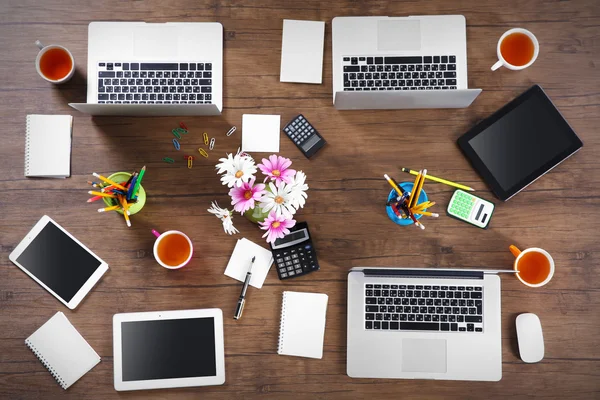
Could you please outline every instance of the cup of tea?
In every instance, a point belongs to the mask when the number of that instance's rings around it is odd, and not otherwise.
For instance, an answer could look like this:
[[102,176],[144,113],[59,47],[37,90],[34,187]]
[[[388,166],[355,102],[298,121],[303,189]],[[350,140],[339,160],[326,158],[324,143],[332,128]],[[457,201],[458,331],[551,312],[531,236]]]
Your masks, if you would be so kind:
[[521,70],[527,68],[535,62],[539,53],[539,43],[534,34],[524,28],[516,28],[506,31],[500,38],[497,47],[497,54],[498,60],[491,68],[492,72],[503,66],[512,70]]
[[40,50],[35,61],[37,72],[45,80],[54,84],[59,84],[69,81],[74,74],[75,68],[74,58],[71,53],[64,47],[57,45],[52,45],[44,46],[38,39],[35,43]]
[[156,261],[163,267],[169,269],[178,269],[184,267],[191,260],[193,253],[193,246],[191,241],[187,235],[179,231],[173,230],[167,231],[161,234],[155,230],[151,231],[156,237],[153,250]]
[[543,286],[549,282],[553,276],[555,268],[554,260],[548,252],[540,248],[529,248],[522,251],[512,244],[509,249],[516,258],[513,267],[517,272],[516,276],[522,283],[530,287],[539,287]]

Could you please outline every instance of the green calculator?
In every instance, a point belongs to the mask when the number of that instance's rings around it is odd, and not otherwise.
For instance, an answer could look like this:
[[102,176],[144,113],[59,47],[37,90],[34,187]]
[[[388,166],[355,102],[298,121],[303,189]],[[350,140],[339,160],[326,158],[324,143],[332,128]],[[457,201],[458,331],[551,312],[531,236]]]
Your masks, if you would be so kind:
[[478,227],[485,229],[488,225],[495,207],[496,206],[492,203],[462,190],[456,190],[453,195],[448,206],[447,213],[454,218],[461,220]]

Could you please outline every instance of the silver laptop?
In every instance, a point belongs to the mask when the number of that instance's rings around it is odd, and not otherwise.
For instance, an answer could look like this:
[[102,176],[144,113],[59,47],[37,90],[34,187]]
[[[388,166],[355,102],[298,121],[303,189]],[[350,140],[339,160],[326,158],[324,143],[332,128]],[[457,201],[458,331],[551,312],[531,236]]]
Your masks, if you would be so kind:
[[477,270],[378,268],[352,268],[348,274],[347,375],[356,378],[391,378],[496,381],[501,380],[502,372],[500,278],[496,273]]
[[482,89],[468,89],[466,41],[466,21],[463,15],[442,16],[372,17],[335,17],[332,22],[333,100],[336,109],[402,109],[425,108],[467,108],[480,93]]
[[70,106],[82,112],[94,115],[131,115],[135,116],[192,115],[220,115],[223,105],[223,29],[221,23],[156,23],[134,22],[91,22],[88,31],[87,103],[69,103]]

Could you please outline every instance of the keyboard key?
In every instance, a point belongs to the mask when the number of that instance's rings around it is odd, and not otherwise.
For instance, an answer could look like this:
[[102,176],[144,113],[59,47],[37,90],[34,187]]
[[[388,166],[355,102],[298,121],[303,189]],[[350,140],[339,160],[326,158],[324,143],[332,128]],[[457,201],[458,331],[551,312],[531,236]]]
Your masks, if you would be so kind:
[[450,324],[446,323],[442,323],[440,324],[441,326],[441,331],[449,331],[450,329]]
[[471,294],[471,298],[474,299],[481,299],[482,297],[482,293],[480,292],[472,292]]
[[373,322],[371,321],[366,321],[365,324],[365,328],[368,329],[373,329]]
[[478,328],[480,327],[474,329],[476,330],[474,331],[478,332],[482,332],[482,328]]
[[116,73],[113,71],[99,71],[99,75],[97,75],[101,78],[112,78],[116,77]]
[[98,100],[109,100],[109,94],[105,94],[99,93],[98,96]]
[[399,328],[399,322],[393,322],[393,321],[389,323],[391,331],[392,330],[398,330]]
[[420,330],[435,331],[439,331],[439,325],[441,325],[437,323],[415,322],[400,322],[400,330]]
[[381,329],[385,329],[385,330],[389,329],[389,322],[385,321],[384,320],[381,324]]
[[409,56],[406,56],[402,57],[385,57],[385,64],[421,64],[423,61],[423,57],[419,56],[415,56],[411,57]]
[[468,322],[475,323],[482,323],[482,316],[469,315],[464,317],[465,318],[465,322],[470,323]]
[[381,329],[381,325],[380,321],[374,321],[373,324],[374,329]]
[[472,324],[467,324],[467,331],[469,332],[473,332],[474,330],[474,325]]

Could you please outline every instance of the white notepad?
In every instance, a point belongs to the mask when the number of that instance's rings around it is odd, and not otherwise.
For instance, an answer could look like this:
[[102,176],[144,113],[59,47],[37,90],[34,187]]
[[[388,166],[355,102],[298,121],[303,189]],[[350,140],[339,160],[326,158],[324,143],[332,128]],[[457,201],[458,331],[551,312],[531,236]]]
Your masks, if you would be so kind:
[[326,310],[329,297],[325,294],[285,291],[283,293],[280,327],[278,354],[321,359],[323,355],[323,349],[326,315]]
[[72,124],[73,117],[69,115],[28,115],[26,121],[25,168],[25,177],[65,178],[70,176]]
[[30,348],[61,386],[64,390],[69,387],[101,361],[100,357],[74,327],[62,312],[57,312],[55,315],[25,340],[26,345]]
[[242,121],[242,151],[249,152],[270,152],[275,153],[279,152],[280,144],[280,115],[267,115],[243,114]]
[[288,82],[322,84],[322,79],[325,23],[321,21],[312,21],[290,20],[285,19],[283,22],[282,49],[280,73],[280,82]]
[[253,256],[256,257],[251,273],[250,285],[259,289],[261,289],[273,262],[272,252],[264,248],[245,238],[238,240],[225,271],[224,274],[239,281],[244,282]]

